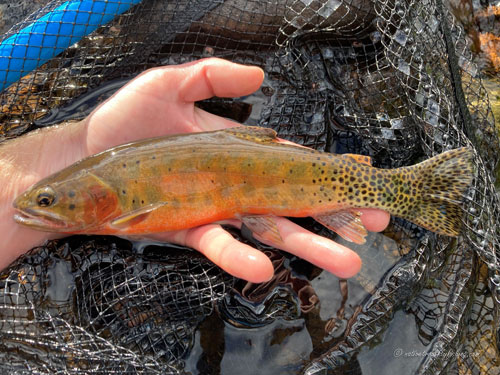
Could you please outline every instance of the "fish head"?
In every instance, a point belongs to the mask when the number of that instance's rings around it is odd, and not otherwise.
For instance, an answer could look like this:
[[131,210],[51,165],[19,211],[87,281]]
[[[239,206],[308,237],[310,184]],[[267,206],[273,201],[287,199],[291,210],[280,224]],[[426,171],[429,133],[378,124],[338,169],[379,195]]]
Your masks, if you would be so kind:
[[39,230],[52,232],[73,233],[90,233],[103,225],[117,209],[117,200],[116,193],[104,182],[99,178],[91,173],[82,173],[71,178],[60,180],[56,178],[44,180],[34,185],[15,199],[13,205],[16,210],[14,220],[18,223]]

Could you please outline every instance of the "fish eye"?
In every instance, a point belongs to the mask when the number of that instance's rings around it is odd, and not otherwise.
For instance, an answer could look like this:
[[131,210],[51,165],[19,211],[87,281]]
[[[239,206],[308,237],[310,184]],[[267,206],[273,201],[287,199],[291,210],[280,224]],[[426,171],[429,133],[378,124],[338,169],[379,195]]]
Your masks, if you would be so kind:
[[55,200],[55,193],[50,187],[46,187],[48,188],[45,188],[37,195],[36,200],[37,204],[41,207],[47,207],[53,204]]

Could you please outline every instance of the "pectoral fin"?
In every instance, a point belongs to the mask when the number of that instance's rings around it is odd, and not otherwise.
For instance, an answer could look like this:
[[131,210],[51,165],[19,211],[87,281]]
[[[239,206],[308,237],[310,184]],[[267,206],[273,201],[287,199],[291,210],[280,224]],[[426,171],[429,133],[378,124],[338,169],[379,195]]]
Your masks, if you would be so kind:
[[249,216],[242,216],[241,219],[244,225],[248,227],[253,234],[262,239],[271,242],[272,244],[279,245],[283,244],[283,240],[279,232],[275,216],[268,215],[264,216],[253,215]]
[[360,218],[361,214],[359,211],[353,210],[346,211],[343,211],[326,213],[312,217],[317,221],[329,229],[335,232],[345,239],[358,244],[363,244],[366,240],[365,238],[368,233],[366,229],[362,223]]
[[114,219],[111,223],[112,226],[120,228],[135,225],[146,219],[150,213],[166,204],[165,202],[158,202],[140,208],[136,210],[128,212]]

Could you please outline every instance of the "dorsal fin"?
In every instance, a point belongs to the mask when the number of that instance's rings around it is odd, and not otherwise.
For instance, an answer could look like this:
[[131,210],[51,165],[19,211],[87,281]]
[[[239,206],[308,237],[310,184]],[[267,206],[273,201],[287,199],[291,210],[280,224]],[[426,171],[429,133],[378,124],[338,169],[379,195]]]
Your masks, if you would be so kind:
[[253,126],[237,126],[239,127],[228,128],[223,131],[227,133],[235,136],[242,139],[260,143],[266,143],[276,142],[277,136],[276,138],[277,133],[273,129]]

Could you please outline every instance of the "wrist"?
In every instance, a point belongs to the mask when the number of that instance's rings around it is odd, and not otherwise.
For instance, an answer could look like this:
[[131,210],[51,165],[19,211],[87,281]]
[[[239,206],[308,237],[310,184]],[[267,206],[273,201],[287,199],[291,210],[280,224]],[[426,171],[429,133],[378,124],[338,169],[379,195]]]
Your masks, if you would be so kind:
[[0,232],[2,236],[0,240],[0,269],[2,269],[23,253],[51,238],[58,238],[57,234],[36,231],[18,224],[13,220],[14,210],[12,203],[15,198],[30,186],[38,181],[86,156],[85,127],[83,122],[71,122],[48,128],[44,128],[15,139],[7,141],[0,145],[0,185],[3,187],[0,192]]

